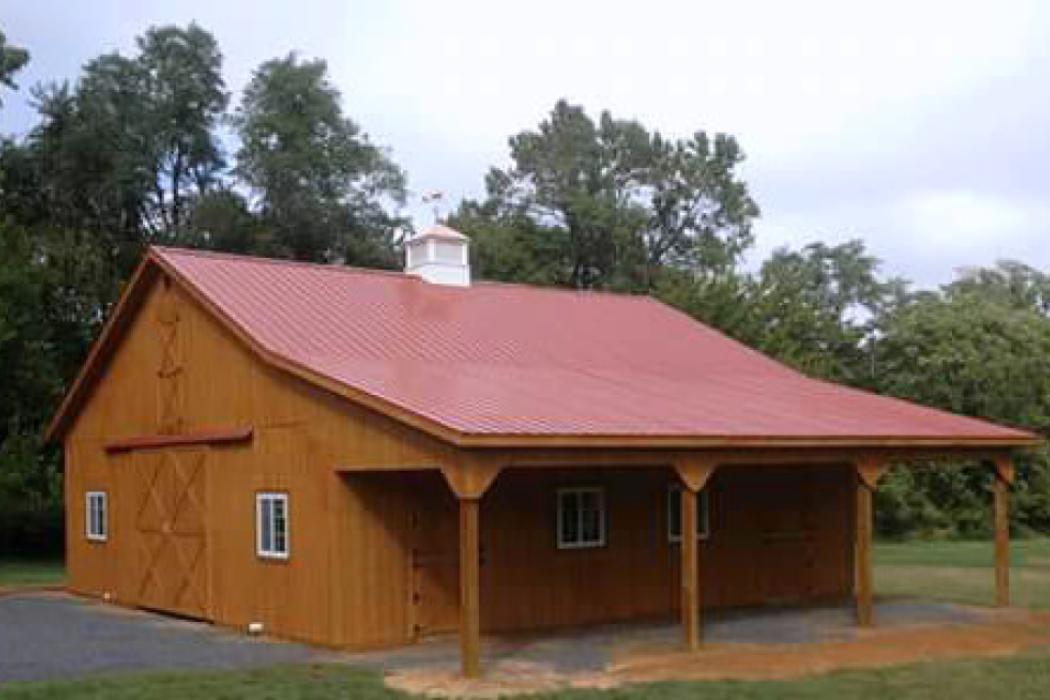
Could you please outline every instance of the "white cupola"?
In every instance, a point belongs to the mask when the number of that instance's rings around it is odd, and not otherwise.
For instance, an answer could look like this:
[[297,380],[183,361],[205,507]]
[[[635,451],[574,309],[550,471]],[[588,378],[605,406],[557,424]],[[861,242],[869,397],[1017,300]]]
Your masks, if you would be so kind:
[[406,260],[405,273],[417,275],[429,283],[457,286],[469,286],[471,282],[469,255],[469,239],[464,235],[446,226],[435,225],[407,240],[405,244]]

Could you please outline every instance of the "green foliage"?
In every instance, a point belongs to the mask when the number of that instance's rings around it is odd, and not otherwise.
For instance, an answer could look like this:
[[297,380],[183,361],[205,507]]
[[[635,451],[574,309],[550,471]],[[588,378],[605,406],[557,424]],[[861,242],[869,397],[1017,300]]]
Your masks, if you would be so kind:
[[752,325],[748,330],[748,340],[759,349],[811,375],[857,385],[870,384],[873,360],[867,342],[898,297],[900,281],[881,281],[878,272],[879,261],[867,253],[861,240],[854,240],[837,246],[813,243],[798,251],[779,249],[763,265],[752,285],[749,302]]
[[54,450],[44,450],[39,430],[59,394],[60,380],[55,353],[51,352],[57,339],[56,328],[46,321],[50,316],[47,300],[48,271],[35,262],[37,252],[25,230],[0,221],[0,248],[5,252],[0,258],[0,552],[28,552],[60,540],[61,504],[60,472]]
[[155,228],[176,233],[183,227],[186,198],[208,192],[217,181],[219,173],[225,165],[215,132],[216,127],[225,110],[228,98],[221,73],[222,57],[214,37],[192,22],[186,29],[170,26],[150,28],[138,41],[139,54],[138,63],[145,76],[146,92],[140,99],[144,100],[152,157],[151,168],[160,184],[154,188],[152,207],[160,221]]
[[304,260],[329,261],[340,259],[356,264],[393,268],[400,262],[394,243],[396,228],[405,223],[387,214],[384,199],[400,203],[405,199],[404,176],[383,150],[372,144],[355,123],[343,115],[338,91],[329,83],[325,61],[302,61],[293,55],[265,62],[254,74],[233,120],[241,140],[236,174],[259,196],[264,224],[274,232],[266,251]]
[[[28,52],[23,48],[8,44],[4,33],[0,29],[0,85],[13,89],[19,88],[14,80],[14,75],[28,63],[30,57]],[[0,107],[3,103],[0,98]]]
[[[974,271],[938,293],[918,294],[888,319],[878,346],[878,388],[884,392],[960,413],[1024,427],[1045,434],[1050,428],[1050,322],[1043,309],[1042,275],[1009,262],[992,269]],[[928,468],[907,476],[895,474],[886,486],[890,494],[904,490],[922,493],[936,510],[951,515],[948,523],[930,516],[933,511],[918,509],[895,526],[926,529],[949,529],[965,534],[987,531],[989,522],[986,470],[975,472]],[[1019,459],[1019,476],[1012,515],[1016,526],[1046,532],[1050,528],[1050,460],[1045,449]]]
[[508,169],[493,168],[486,177],[487,198],[482,202],[466,201],[449,223],[472,236],[481,273],[509,281],[528,281],[586,288],[651,291],[658,285],[661,272],[724,273],[731,271],[752,240],[751,223],[759,211],[735,171],[744,157],[734,138],[720,133],[713,138],[701,131],[688,140],[668,140],[635,121],[619,120],[604,111],[596,124],[581,108],[560,100],[536,131],[523,131],[508,140],[514,166]]

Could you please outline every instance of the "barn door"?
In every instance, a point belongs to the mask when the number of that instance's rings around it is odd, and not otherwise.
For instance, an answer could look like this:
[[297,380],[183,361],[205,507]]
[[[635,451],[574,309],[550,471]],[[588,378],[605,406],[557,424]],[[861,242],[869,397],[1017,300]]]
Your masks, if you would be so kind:
[[811,496],[812,480],[807,472],[769,472],[761,498],[763,506],[760,512],[763,542],[762,565],[765,571],[763,599],[766,604],[790,604],[804,601],[810,597],[816,562],[812,553],[813,528],[811,515],[813,506]]
[[171,449],[136,453],[133,457],[137,509],[135,523],[135,534],[138,544],[136,602],[142,606],[205,619],[209,617],[207,554],[207,538],[205,525],[206,469],[207,450],[203,449]]
[[440,477],[433,479],[426,475],[414,492],[416,496],[410,524],[413,545],[411,551],[413,628],[416,636],[442,632],[455,631],[458,627],[459,590],[458,539],[458,504]]

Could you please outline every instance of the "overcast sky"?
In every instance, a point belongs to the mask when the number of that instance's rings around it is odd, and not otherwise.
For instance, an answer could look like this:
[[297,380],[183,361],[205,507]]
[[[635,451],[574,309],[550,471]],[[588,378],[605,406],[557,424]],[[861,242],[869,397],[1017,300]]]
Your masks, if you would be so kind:
[[[328,61],[332,78],[343,94],[346,111],[408,171],[414,192],[441,189],[453,198],[480,195],[487,166],[507,162],[507,136],[537,124],[561,96],[595,113],[607,107],[618,117],[634,117],[668,135],[685,136],[697,129],[736,134],[748,156],[744,173],[762,210],[752,264],[778,246],[861,237],[885,262],[884,269],[927,286],[949,281],[955,269],[1010,257],[1050,269],[1050,2],[886,2],[744,2],[586,2],[530,0],[526,2],[376,2],[353,0],[185,0],[157,3],[140,0],[1,0],[0,25],[11,42],[31,50],[31,64],[19,77],[21,93],[5,93],[0,132],[23,134],[34,121],[26,88],[38,81],[75,77],[84,61],[109,50],[132,51],[134,38],[151,24],[197,22],[216,35],[225,56],[225,76],[235,98],[257,64],[292,50]],[[419,223],[429,223],[425,208],[415,205]]]

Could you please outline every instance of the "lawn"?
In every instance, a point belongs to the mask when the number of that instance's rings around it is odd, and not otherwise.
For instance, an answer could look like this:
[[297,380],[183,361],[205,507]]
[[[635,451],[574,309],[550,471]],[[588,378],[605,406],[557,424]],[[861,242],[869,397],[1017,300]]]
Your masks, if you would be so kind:
[[13,589],[31,587],[60,585],[64,583],[65,573],[63,564],[60,560],[42,559],[0,559],[0,589]]
[[[549,700],[670,700],[701,697],[707,699],[738,698],[758,700],[766,698],[924,698],[953,697],[957,700],[991,697],[1050,698],[1050,647],[1010,658],[934,662],[876,670],[842,672],[792,681],[744,682],[663,683],[600,691],[571,691],[539,697]],[[99,677],[86,680],[7,685],[0,692],[3,698],[141,698],[145,700],[205,697],[268,699],[295,698],[406,698],[384,687],[378,674],[335,664],[269,668],[255,671],[172,673]],[[884,597],[895,596],[990,604],[994,594],[993,549],[990,542],[911,542],[878,544],[875,549],[877,595]],[[1050,608],[1050,539],[1015,541],[1012,551],[1013,599],[1016,605]],[[62,568],[54,563],[0,562],[0,586],[61,581]]]
[[[993,546],[991,542],[936,542],[879,543],[874,550],[876,595],[884,597],[915,597],[990,606],[994,600]],[[1050,539],[1039,538],[1015,541],[1011,548],[1011,597],[1013,605],[1050,610]]]
[[[927,663],[879,670],[838,673],[791,681],[742,682],[662,683],[601,691],[583,690],[533,696],[547,700],[671,700],[691,698],[761,700],[767,698],[827,699],[834,698],[908,699],[952,697],[956,700],[1008,696],[1017,699],[1050,697],[1050,650],[1005,659]],[[24,700],[74,698],[100,698],[153,700],[210,697],[278,700],[285,698],[351,698],[363,700],[409,697],[386,689],[377,674],[334,664],[272,668],[258,671],[167,674],[99,678],[90,680],[8,685],[0,693],[4,698]]]

